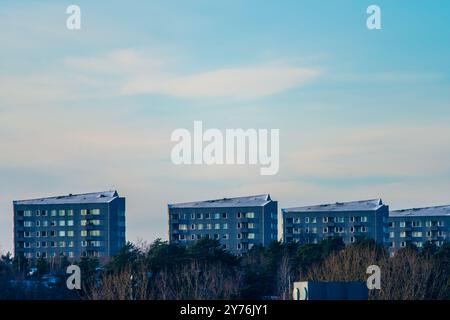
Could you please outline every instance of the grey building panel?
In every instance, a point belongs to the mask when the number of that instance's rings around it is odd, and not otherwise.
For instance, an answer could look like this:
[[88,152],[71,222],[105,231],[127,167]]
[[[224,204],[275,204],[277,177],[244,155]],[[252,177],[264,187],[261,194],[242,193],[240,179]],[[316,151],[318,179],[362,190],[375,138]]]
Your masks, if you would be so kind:
[[[219,200],[192,202],[188,204],[174,205],[168,205],[169,223],[169,239],[171,243],[176,243],[182,245],[189,245],[200,239],[205,237],[219,240],[229,251],[235,254],[241,254],[255,245],[260,245],[267,246],[273,241],[277,240],[277,211],[278,209],[276,201],[271,200],[269,195],[259,196],[221,199]],[[217,206],[213,205],[215,202]]]
[[[38,199],[17,201],[13,201],[14,213],[14,250],[16,256],[22,255],[33,260],[40,257],[51,258],[63,254],[70,259],[78,260],[84,256],[96,256],[107,259],[116,253],[125,243],[125,198],[120,197],[116,191],[57,197]],[[95,201],[99,198],[110,198],[100,201]]]
[[288,243],[291,242],[297,242],[301,244],[310,243],[317,243],[326,238],[335,237],[341,237],[346,244],[354,242],[359,237],[364,237],[371,238],[379,243],[383,243],[387,238],[387,227],[389,207],[383,203],[381,199],[370,200],[346,202],[338,202],[329,204],[282,209],[283,225],[283,240]]

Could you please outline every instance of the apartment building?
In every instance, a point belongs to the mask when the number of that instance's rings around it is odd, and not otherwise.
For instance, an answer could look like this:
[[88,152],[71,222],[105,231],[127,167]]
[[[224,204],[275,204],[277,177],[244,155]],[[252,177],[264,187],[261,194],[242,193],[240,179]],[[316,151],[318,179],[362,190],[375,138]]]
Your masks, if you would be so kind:
[[297,242],[302,244],[309,243],[317,243],[326,238],[336,237],[341,237],[346,244],[355,242],[358,237],[366,237],[374,239],[379,243],[383,243],[387,238],[387,225],[388,221],[389,207],[383,203],[381,199],[346,202],[339,202],[327,204],[282,209],[283,229],[283,240],[287,243]]
[[125,198],[120,197],[117,191],[107,191],[94,193],[76,194],[36,199],[13,201],[14,215],[14,246],[15,256],[23,256],[30,259],[44,258],[48,259],[64,255],[72,260],[78,260],[82,257],[89,257],[109,258],[125,245]]
[[391,253],[410,244],[414,245],[419,248],[423,247],[426,242],[430,242],[440,247],[444,242],[449,240],[450,214],[450,205],[440,206],[399,210],[391,211],[389,217],[389,239],[387,244]]
[[173,204],[168,204],[169,232],[169,238],[171,243],[176,243],[182,245],[189,245],[200,239],[205,238],[216,239],[220,241],[226,249],[235,254],[239,254],[251,249],[256,243],[265,246],[278,239],[277,238],[277,201],[273,201],[268,194],[262,195],[241,197]]

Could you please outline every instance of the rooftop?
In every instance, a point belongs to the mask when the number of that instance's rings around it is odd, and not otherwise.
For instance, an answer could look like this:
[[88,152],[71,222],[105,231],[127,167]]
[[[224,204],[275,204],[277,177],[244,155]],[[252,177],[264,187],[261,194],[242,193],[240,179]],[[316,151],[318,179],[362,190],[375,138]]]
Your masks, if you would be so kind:
[[394,217],[423,216],[450,216],[450,205],[445,205],[441,206],[437,206],[420,208],[415,208],[399,210],[395,210],[390,212],[389,217]]
[[95,203],[108,203],[116,198],[120,197],[119,196],[117,191],[106,191],[102,192],[98,192],[81,194],[70,194],[68,195],[51,197],[35,199],[26,200],[22,200],[12,201],[16,205],[42,205],[65,204],[75,204],[82,203],[86,204]]
[[272,201],[269,194],[265,194],[263,195],[259,195],[243,197],[227,198],[212,200],[200,201],[184,203],[172,204],[168,204],[169,208],[203,208],[226,207],[248,207],[263,206]]
[[324,204],[309,206],[289,208],[283,209],[283,212],[325,212],[332,211],[336,212],[351,211],[374,211],[380,209],[384,205],[381,199],[374,199],[370,200],[366,200],[346,202],[339,202],[328,204]]

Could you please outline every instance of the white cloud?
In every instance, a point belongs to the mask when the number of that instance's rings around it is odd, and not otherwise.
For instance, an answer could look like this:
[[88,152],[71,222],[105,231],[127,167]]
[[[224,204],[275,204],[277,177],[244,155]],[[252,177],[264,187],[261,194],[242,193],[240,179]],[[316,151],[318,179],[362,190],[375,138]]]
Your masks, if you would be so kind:
[[184,76],[167,76],[161,79],[155,78],[150,75],[146,76],[140,76],[130,81],[123,87],[121,92],[126,95],[153,93],[160,93],[180,97],[208,98],[221,97],[244,98],[257,98],[282,92],[297,87],[314,79],[320,75],[320,71],[313,69],[307,69],[288,66],[274,66],[268,65],[266,66],[221,69]]

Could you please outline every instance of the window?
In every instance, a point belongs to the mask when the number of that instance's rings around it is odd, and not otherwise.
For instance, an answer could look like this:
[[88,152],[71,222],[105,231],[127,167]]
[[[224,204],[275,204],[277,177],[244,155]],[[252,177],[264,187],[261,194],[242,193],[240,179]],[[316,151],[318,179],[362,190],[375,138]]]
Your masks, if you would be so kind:
[[242,239],[242,234],[240,233],[237,234],[237,239]]
[[210,230],[212,229],[212,224],[207,224],[207,229]]
[[251,229],[255,229],[256,228],[256,224],[254,223],[248,223],[248,228]]
[[56,231],[52,230],[51,232],[50,230],[50,235],[51,237],[55,237],[56,235]]
[[323,229],[323,233],[328,233],[328,227],[324,227]]
[[68,244],[69,247],[74,247],[74,241],[69,241]]
[[69,216],[73,216],[73,210],[67,210],[67,215]]
[[399,225],[400,225],[401,228],[404,228],[406,226],[406,222],[405,221],[401,221]]
[[350,227],[350,233],[354,233],[355,232],[355,228],[354,227]]
[[395,227],[395,222],[389,222],[388,226],[390,227],[388,228],[392,228]]
[[57,211],[55,210],[51,210],[51,216],[53,217],[57,216]]
[[229,238],[229,234],[224,234],[223,237],[224,240],[228,240]]
[[389,235],[390,238],[394,238],[395,237],[395,233],[394,232],[390,232]]
[[59,210],[59,215],[60,217],[65,216],[65,210]]
[[74,231],[73,230],[69,230],[68,232],[67,230],[67,236],[69,237],[73,237],[74,235]]
[[226,223],[224,223],[222,227],[224,230],[228,229],[228,224]]
[[222,217],[223,219],[227,219],[228,217],[227,213],[222,213]]
[[61,237],[65,237],[66,233],[64,230],[60,230],[62,231],[59,231],[59,236]]
[[82,216],[86,216],[87,214],[87,209],[81,209],[80,213],[81,215]]
[[195,229],[196,225],[195,224],[191,224],[191,230],[195,230],[196,228]]
[[67,226],[73,226],[74,224],[74,220],[68,220],[67,222]]
[[49,221],[45,220],[42,222],[42,226],[44,227],[48,227],[48,222]]
[[400,241],[400,247],[406,247],[406,242],[402,241],[401,243]]
[[36,248],[40,248],[40,244],[42,244],[40,242],[36,242],[36,246],[35,244]]
[[87,235],[87,231],[85,230],[81,230],[81,233],[80,233],[82,237],[86,237]]
[[302,223],[301,222],[300,218],[295,218],[294,221],[294,223],[298,224]]
[[87,220],[81,220],[80,222],[81,226],[86,226],[87,224]]
[[311,233],[316,234],[317,232],[317,227],[313,227],[312,229],[311,227]]
[[344,217],[338,217],[338,222],[340,223],[344,223],[345,221]]
[[191,236],[191,240],[195,240],[195,235],[193,233]]
[[240,243],[237,244],[237,249],[240,250],[242,249],[242,244]]
[[36,237],[40,237],[41,236],[40,231],[37,231],[36,233]]
[[42,237],[47,237],[47,231],[42,231],[41,234]]
[[26,210],[25,212],[24,210],[24,217],[31,217],[32,216],[32,212],[30,210]]
[[443,227],[444,225],[444,221],[438,221],[437,224],[439,227]]
[[242,213],[240,212],[237,213],[237,218],[241,218],[242,217]]
[[203,214],[199,213],[196,214],[196,219],[202,219],[203,218]]
[[248,239],[255,239],[255,233],[249,233],[248,235]]
[[323,223],[327,223],[328,221],[328,217],[323,217],[322,221],[323,219]]
[[432,222],[430,221],[426,221],[425,225],[426,223],[426,227],[431,227],[432,226]]
[[198,230],[203,230],[203,224],[198,224],[197,227]]
[[362,216],[361,218],[361,222],[367,222],[368,220],[367,216]]
[[68,253],[69,258],[73,258],[74,256],[74,252],[70,251]]
[[54,227],[57,225],[56,220],[52,220],[51,222],[51,226]]
[[221,216],[220,213],[215,213],[214,215],[214,219],[220,219]]
[[361,232],[362,232],[366,233],[368,230],[368,228],[364,226],[361,228]]
[[353,237],[350,237],[350,242],[353,243],[355,242],[355,237],[351,236]]
[[400,232],[400,236],[401,238],[405,238],[406,236],[406,232]]
[[427,231],[426,234],[427,237],[431,237],[432,236],[432,232],[431,231]]
[[422,237],[422,232],[412,232],[412,236],[415,237]]
[[250,212],[246,213],[246,218],[253,219],[251,218],[255,218],[255,213],[253,212]]
[[309,217],[305,217],[305,223],[309,223]]
[[36,210],[36,216],[40,216],[41,214],[40,210]]
[[59,241],[59,247],[62,248],[66,247],[66,242],[64,241]]
[[90,236],[100,236],[101,234],[100,230],[91,230],[89,233]]
[[41,212],[41,216],[42,216],[46,217],[48,214],[47,210],[42,210]]
[[30,221],[24,221],[24,227],[32,227],[32,222]]
[[356,217],[355,216],[351,216],[350,218],[350,222],[356,222]]
[[216,223],[215,226],[216,231],[217,230],[220,229],[220,223]]
[[66,222],[65,224],[65,220],[60,220],[59,222],[59,226],[65,226]]
[[41,224],[40,220],[37,220],[36,223],[36,227],[40,227],[40,222]]
[[314,218],[313,216],[312,221],[313,224],[317,222],[317,220],[315,216]]
[[214,234],[214,238],[215,240],[219,240],[220,239],[220,235],[218,234]]
[[413,227],[421,227],[421,222],[419,221],[413,221],[412,224]]
[[89,212],[93,215],[100,215],[100,209],[93,209]]
[[46,241],[42,241],[44,242],[41,242],[41,246],[44,248],[48,247],[47,246],[47,242]]

